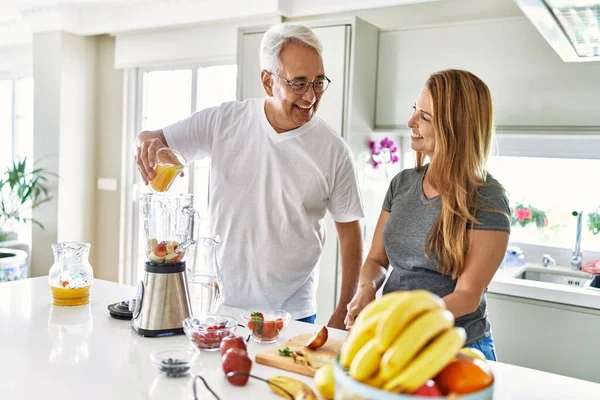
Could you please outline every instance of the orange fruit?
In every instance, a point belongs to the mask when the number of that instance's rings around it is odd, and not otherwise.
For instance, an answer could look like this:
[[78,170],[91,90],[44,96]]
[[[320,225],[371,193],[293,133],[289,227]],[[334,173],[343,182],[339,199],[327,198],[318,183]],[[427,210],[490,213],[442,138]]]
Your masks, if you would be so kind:
[[438,375],[434,380],[444,395],[452,393],[461,395],[473,393],[484,389],[493,383],[493,375],[487,363],[478,359],[458,359],[449,363]]

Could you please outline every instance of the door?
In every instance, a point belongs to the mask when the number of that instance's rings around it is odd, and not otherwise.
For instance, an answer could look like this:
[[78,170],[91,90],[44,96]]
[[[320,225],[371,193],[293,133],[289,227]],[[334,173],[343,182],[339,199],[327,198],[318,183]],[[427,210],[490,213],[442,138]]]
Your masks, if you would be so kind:
[[[323,96],[319,108],[318,115],[337,132],[344,136],[344,114],[347,77],[346,70],[349,57],[350,25],[337,25],[339,26],[318,27],[313,29],[323,43],[323,60],[326,74],[332,81],[329,87]],[[326,324],[337,303],[338,294],[338,280],[342,279],[338,272],[338,246],[335,225],[328,212],[326,219],[327,238],[319,265],[319,276],[317,292],[317,299],[318,309],[317,324]],[[259,49],[263,33],[249,33],[242,36],[240,47],[240,51],[238,79],[238,99],[243,100],[248,98],[265,96],[260,79]]]

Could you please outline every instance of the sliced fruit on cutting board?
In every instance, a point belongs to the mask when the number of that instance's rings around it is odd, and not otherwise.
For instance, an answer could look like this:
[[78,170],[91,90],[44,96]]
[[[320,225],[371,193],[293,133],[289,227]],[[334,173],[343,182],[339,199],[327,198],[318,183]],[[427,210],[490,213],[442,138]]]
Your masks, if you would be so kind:
[[[313,377],[316,371],[324,365],[333,363],[344,341],[340,339],[329,338],[323,346],[316,349],[310,349],[304,345],[315,335],[312,333],[307,333],[293,337],[284,344],[276,348],[272,348],[256,354],[255,359],[256,363],[265,365],[307,376]],[[282,356],[279,351],[288,348],[290,356]]]

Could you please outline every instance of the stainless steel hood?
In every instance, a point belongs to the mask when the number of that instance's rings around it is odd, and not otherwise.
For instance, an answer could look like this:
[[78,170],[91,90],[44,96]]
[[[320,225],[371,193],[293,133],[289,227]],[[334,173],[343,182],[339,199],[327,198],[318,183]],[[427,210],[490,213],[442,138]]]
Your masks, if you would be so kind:
[[600,0],[514,0],[545,39],[565,62],[575,62],[600,61]]

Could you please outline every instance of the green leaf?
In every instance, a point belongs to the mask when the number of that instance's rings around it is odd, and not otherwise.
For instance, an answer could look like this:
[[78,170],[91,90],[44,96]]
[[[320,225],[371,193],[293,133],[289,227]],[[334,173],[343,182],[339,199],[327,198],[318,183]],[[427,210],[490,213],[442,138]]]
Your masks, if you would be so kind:
[[28,173],[28,159],[24,158],[21,160],[14,160],[4,173],[0,178],[0,231],[4,224],[12,222],[19,223],[30,221],[43,229],[43,225],[37,221],[24,217],[25,213],[52,199],[49,189],[47,186],[48,176],[59,176],[43,168],[34,168]]

